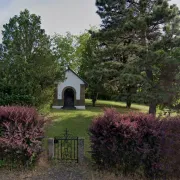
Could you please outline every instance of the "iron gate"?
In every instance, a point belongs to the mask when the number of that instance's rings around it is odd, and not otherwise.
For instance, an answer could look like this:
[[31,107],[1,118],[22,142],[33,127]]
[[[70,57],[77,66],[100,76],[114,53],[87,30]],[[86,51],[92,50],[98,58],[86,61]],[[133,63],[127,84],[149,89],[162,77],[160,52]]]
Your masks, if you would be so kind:
[[71,135],[67,129],[66,129],[63,135],[58,137],[55,137],[54,140],[54,157],[56,160],[65,161],[65,162],[70,161],[74,161],[78,163],[78,137],[75,137]]

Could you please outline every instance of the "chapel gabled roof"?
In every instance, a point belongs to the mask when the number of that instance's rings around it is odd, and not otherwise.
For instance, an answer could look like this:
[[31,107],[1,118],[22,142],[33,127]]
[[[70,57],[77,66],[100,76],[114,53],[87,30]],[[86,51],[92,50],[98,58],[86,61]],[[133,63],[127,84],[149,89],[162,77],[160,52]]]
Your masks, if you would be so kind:
[[88,84],[85,80],[84,80],[75,72],[68,66],[68,69],[64,72],[70,71],[81,80],[83,81],[87,88]]

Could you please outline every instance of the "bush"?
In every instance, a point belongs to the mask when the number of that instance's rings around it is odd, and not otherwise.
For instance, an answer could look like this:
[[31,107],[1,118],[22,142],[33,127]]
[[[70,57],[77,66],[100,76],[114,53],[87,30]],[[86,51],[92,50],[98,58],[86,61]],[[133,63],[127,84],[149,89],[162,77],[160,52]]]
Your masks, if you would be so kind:
[[14,106],[10,106],[2,107],[1,105],[0,110],[0,126],[1,130],[0,145],[0,152],[3,152],[3,156],[6,160],[10,160],[14,162],[18,162],[20,164],[24,164],[22,165],[33,163],[38,156],[38,155],[41,151],[41,139],[44,133],[43,128],[45,122],[44,117],[38,115],[36,109],[27,107]]
[[162,136],[162,132],[160,130],[160,121],[151,115],[141,114],[135,114],[123,115],[119,113],[114,109],[105,109],[103,116],[96,117],[93,121],[89,129],[90,133],[90,138],[92,145],[92,157],[96,164],[101,168],[112,170],[112,169],[120,171],[125,174],[128,174],[136,172],[141,169],[146,176],[151,177],[156,176],[160,171],[159,161],[160,157],[160,141]]
[[162,170],[166,176],[173,176],[179,179],[180,179],[180,137],[180,116],[176,116],[178,117],[167,117],[162,120],[161,129],[164,132],[163,137],[161,143],[161,166]]
[[130,118],[132,122],[136,122],[137,124],[136,129],[137,133],[135,139],[136,137],[136,144],[134,150],[138,151],[140,164],[139,163],[139,168],[142,168],[143,172],[144,175],[151,178],[154,177],[158,177],[163,172],[161,172],[159,160],[161,155],[160,146],[161,139],[163,134],[160,128],[161,123],[160,122],[159,118],[155,118],[153,115],[140,113],[138,114],[130,114],[129,117]]
[[2,93],[1,91],[0,94],[0,104],[1,106],[10,105],[33,105],[34,101],[34,98],[32,96],[28,95],[10,94],[12,95]]

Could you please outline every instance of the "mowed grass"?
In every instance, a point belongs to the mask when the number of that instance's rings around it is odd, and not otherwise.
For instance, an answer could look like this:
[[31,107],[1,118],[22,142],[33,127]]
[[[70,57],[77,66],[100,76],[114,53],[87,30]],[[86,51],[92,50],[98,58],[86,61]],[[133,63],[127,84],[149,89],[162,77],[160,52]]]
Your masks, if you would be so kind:
[[53,109],[51,110],[50,115],[53,119],[51,125],[50,123],[46,129],[46,136],[50,137],[61,136],[64,131],[67,128],[72,135],[84,138],[85,140],[85,152],[88,157],[88,151],[90,151],[90,144],[88,132],[88,129],[91,123],[93,118],[103,113],[103,109],[106,107],[111,107],[115,108],[121,113],[127,113],[132,111],[139,112],[146,112],[148,111],[148,107],[143,105],[133,104],[131,108],[132,109],[127,109],[125,103],[121,102],[106,101],[98,100],[96,104],[96,107],[92,107],[92,105],[91,100],[86,100],[86,110],[59,110]]

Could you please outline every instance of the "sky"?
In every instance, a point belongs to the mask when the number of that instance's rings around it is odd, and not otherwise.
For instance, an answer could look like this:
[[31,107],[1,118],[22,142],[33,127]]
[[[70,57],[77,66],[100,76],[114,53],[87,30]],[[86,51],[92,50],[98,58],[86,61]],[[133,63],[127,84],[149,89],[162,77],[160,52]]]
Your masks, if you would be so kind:
[[[15,15],[18,15],[20,11],[24,10],[25,8],[29,10],[31,14],[34,13],[41,16],[42,22],[42,26],[46,31],[47,34],[52,35],[55,33],[64,34],[68,31],[74,34],[78,34],[83,32],[91,26],[98,26],[102,23],[100,19],[96,12],[95,0],[0,0],[0,31],[3,29],[3,24],[8,23],[9,19]],[[176,4],[180,7],[180,0],[172,0],[171,3]],[[2,37],[1,32],[0,34],[0,42]]]
[[[72,33],[73,34],[78,34],[84,32],[85,29],[89,29],[91,25],[92,26],[99,26],[99,25],[101,21],[99,17],[96,13],[96,11],[95,0],[0,0],[0,31],[2,30],[3,26],[3,24],[8,23],[9,19],[15,15],[20,14],[18,13],[26,8],[31,12],[29,13],[34,13],[41,16],[42,24],[42,28],[44,28],[48,34],[53,35],[55,32],[60,34],[64,34],[68,31]],[[0,38],[2,38],[1,34]]]

